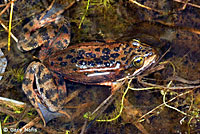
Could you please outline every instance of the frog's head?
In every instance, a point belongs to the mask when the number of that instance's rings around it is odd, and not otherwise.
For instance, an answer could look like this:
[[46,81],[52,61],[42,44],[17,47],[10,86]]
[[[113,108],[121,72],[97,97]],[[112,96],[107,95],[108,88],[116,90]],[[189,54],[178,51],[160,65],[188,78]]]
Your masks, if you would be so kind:
[[131,58],[132,59],[130,63],[130,66],[135,69],[133,73],[132,75],[131,73],[131,76],[135,76],[140,74],[140,73],[144,71],[148,68],[154,63],[157,61],[159,56],[158,55],[157,51],[150,46],[144,43],[142,43],[137,40],[132,40],[134,41],[129,42],[129,44],[134,46],[135,48],[134,54],[133,52]]

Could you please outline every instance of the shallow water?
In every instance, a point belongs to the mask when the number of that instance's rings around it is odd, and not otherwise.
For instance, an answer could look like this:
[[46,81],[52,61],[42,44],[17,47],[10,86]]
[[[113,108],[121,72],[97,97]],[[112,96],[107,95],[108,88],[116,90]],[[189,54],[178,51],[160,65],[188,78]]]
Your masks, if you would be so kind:
[[[133,39],[138,39],[141,41],[153,46],[158,50],[161,56],[167,49],[171,47],[170,51],[163,57],[162,61],[170,61],[176,69],[174,74],[191,82],[200,79],[200,13],[200,8],[189,5],[188,4],[184,10],[180,10],[183,5],[177,2],[163,0],[159,1],[143,0],[138,0],[141,4],[163,12],[161,13],[155,11],[145,9],[128,1],[96,1],[91,1],[84,20],[80,29],[78,28],[82,17],[86,10],[87,1],[81,1],[77,2],[63,14],[70,23],[72,32],[72,40],[71,45],[82,42],[89,41],[101,41],[110,40],[125,41]],[[146,120],[139,125],[135,123],[142,115],[153,109],[157,106],[163,103],[163,96],[159,90],[139,91],[129,91],[126,97],[127,101],[126,106],[122,115],[117,121],[103,123],[93,122],[89,126],[87,133],[92,133],[125,134],[129,133],[134,134],[143,132],[168,134],[169,133],[200,133],[200,121],[199,123],[200,102],[199,98],[200,94],[199,88],[193,88],[192,93],[181,96],[168,104],[192,116],[186,116],[173,109],[169,108],[163,106],[146,116]],[[6,46],[2,49],[7,58],[8,62],[7,72],[1,82],[1,87],[0,92],[2,96],[22,101],[31,105],[21,89],[21,79],[13,73],[13,69],[22,69],[19,75],[23,76],[23,72],[31,61],[34,60],[33,55],[37,55],[39,49],[24,53],[17,50],[15,41],[12,40],[11,52],[8,52]],[[67,105],[72,106],[86,103],[89,105],[81,106],[84,108],[71,124],[66,122],[59,118],[52,121],[47,126],[58,131],[72,130],[72,128],[77,130],[83,125],[84,121],[82,116],[87,110],[92,111],[110,94],[109,87],[89,86],[67,82],[67,86],[69,90],[69,94],[76,90],[80,89],[82,93]],[[36,2],[25,2],[20,0],[15,2],[13,25],[17,25],[12,30],[14,35],[18,36],[23,25],[33,18],[37,14],[48,7],[47,2],[36,0]],[[163,70],[153,73],[146,78],[156,79],[150,82],[164,86],[168,84],[167,79],[173,76],[173,71],[172,66],[168,63]],[[101,117],[106,118],[117,113],[113,112],[118,106],[119,101],[112,104]],[[166,96],[166,100],[169,100],[177,95],[184,93],[189,90],[180,89],[176,90],[169,90]],[[200,83],[191,84],[173,81],[172,86],[176,87],[195,86],[199,86]],[[7,38],[7,34],[2,28],[2,32],[0,33],[1,39]],[[8,13],[2,14],[2,19],[8,21]],[[134,87],[143,87],[141,83],[134,81]],[[200,6],[199,0],[189,2]],[[0,114],[2,122],[6,114]],[[119,93],[117,97],[120,101],[122,93]],[[78,109],[69,109],[75,113]],[[40,134],[46,131],[38,129]],[[190,126],[186,125],[190,120]],[[66,3],[60,0],[59,3]],[[184,122],[180,123],[181,119]],[[15,96],[12,95],[14,91]],[[129,114],[127,111],[131,111]],[[173,11],[173,13],[168,12]]]

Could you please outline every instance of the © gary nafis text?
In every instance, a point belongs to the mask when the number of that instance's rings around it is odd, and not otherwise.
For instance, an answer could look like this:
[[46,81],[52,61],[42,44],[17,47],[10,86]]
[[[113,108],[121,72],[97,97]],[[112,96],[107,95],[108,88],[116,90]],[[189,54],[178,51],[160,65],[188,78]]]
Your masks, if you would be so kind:
[[33,128],[18,129],[20,128],[8,128],[10,129],[6,128],[2,129],[5,131],[3,132],[9,132],[7,131],[12,132],[20,132],[18,131],[23,132],[37,132],[37,129],[32,127]]

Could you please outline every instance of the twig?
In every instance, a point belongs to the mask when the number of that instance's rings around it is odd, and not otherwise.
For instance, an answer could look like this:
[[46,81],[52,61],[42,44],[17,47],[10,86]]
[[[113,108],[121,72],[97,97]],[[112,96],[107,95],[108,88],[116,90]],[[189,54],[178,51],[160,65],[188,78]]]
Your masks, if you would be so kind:
[[190,81],[180,77],[176,76],[168,78],[170,80],[178,81],[186,84],[200,84],[200,80],[198,80]]
[[[8,32],[9,30],[8,29],[0,19],[0,23],[4,29]],[[12,38],[17,42],[18,42],[18,39],[13,35],[15,34],[10,33]]]
[[144,134],[149,134],[142,124],[139,122],[134,123],[134,125]]
[[86,119],[83,126],[82,125],[81,133],[79,134],[84,134],[86,130],[87,124],[88,121]]
[[0,112],[4,113],[14,118],[18,118],[17,114],[11,111],[4,107],[0,107]]
[[29,129],[40,121],[40,117],[37,117],[30,122],[24,126],[20,129],[19,128],[19,132],[18,130],[15,134],[24,134],[22,133],[27,132],[25,131]]
[[7,5],[6,3],[6,7],[1,11],[0,16],[8,9],[11,3],[10,1]]
[[138,82],[147,86],[151,86],[151,87],[164,89],[177,90],[191,89],[196,88],[200,88],[200,85],[194,86],[188,86],[180,87],[182,86],[176,87],[168,87],[160,85],[149,83],[142,81],[142,78],[140,77],[138,77]]
[[[165,105],[163,102],[162,104],[161,104],[150,111],[139,118],[138,121],[139,122],[144,121],[142,119],[146,116],[148,115],[157,109]],[[178,95],[171,99],[166,102],[167,103],[168,103],[174,100],[179,97],[187,94],[192,92],[194,90],[189,90],[191,91],[187,91]]]
[[[192,3],[187,2],[189,3],[186,4],[194,7],[199,8],[200,8],[200,6]],[[184,5],[185,2],[181,0],[172,0],[176,2],[183,3]]]
[[163,11],[152,8],[149,7],[141,4],[139,3],[135,0],[128,0],[131,2],[139,6],[140,7],[145,8],[145,9],[154,11],[160,13],[164,14],[164,12]]
[[27,105],[25,103],[11,99],[6,98],[4,97],[0,97],[0,104],[3,104],[17,107],[22,108],[23,108]]

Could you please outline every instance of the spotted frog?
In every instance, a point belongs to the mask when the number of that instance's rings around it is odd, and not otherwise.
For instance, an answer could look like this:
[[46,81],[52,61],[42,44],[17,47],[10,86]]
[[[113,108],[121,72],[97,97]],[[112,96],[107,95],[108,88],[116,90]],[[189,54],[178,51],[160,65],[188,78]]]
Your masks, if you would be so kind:
[[[138,40],[134,40],[127,42],[87,42],[69,46],[70,40],[70,27],[61,14],[63,12],[62,8],[54,5],[52,8],[39,15],[23,27],[18,46],[21,51],[28,51],[41,46],[41,49],[39,53],[39,61],[34,61],[27,67],[22,86],[23,90],[30,100],[32,104],[36,109],[45,124],[51,119],[63,114],[70,118],[72,116],[61,110],[64,103],[64,94],[68,93],[65,84],[65,79],[75,82],[92,85],[100,85],[111,86],[112,92],[114,94],[114,87],[118,84],[120,79],[127,77],[132,77],[141,73],[157,60],[158,56],[156,51],[150,46],[140,42]],[[36,87],[33,86],[35,82]]]

